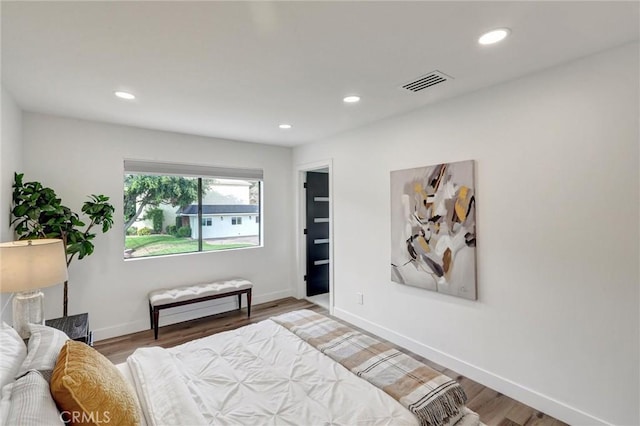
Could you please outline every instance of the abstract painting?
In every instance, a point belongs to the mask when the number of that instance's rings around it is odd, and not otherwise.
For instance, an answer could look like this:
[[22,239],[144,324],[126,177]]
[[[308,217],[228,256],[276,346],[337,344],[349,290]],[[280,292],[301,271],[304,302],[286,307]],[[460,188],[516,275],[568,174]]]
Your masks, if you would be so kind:
[[475,250],[476,242],[475,211],[476,207],[473,160],[469,160],[391,172],[391,279],[395,282],[469,299],[476,300],[476,261]]

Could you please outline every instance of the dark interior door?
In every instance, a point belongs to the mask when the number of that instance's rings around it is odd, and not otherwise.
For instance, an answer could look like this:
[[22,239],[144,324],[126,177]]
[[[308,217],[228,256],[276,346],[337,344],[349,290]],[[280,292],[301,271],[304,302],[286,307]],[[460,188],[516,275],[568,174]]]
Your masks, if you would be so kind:
[[306,246],[307,257],[306,261],[307,267],[306,278],[307,296],[311,296],[329,292],[329,206],[328,173],[307,172],[306,187]]

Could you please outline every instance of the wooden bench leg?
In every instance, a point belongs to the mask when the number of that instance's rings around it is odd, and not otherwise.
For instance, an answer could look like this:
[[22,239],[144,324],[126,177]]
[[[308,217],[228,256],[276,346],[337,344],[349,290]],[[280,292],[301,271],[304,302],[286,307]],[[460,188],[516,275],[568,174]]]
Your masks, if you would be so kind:
[[247,293],[247,301],[248,313],[248,317],[250,317],[251,311],[251,303],[252,291],[250,288]]
[[155,340],[159,339],[158,338],[158,332],[159,314],[159,310],[156,306],[153,311],[154,334]]
[[150,320],[150,329],[153,329],[154,327],[153,309],[153,308],[150,302],[149,304],[149,308]]
[[241,294],[238,294],[238,310],[241,310]]

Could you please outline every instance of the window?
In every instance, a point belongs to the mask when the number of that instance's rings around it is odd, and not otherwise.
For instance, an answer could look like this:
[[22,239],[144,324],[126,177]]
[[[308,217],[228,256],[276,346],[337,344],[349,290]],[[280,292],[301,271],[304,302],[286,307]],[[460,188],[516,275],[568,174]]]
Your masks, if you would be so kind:
[[256,224],[260,224],[260,216],[256,216],[255,220]]
[[[261,245],[261,226],[258,221],[245,221],[244,227],[231,227],[225,217],[231,217],[231,225],[242,225],[242,216],[260,215],[262,170],[252,169],[238,169],[151,162],[132,160],[125,160],[124,186],[125,258],[136,258],[172,254],[254,247]],[[164,210],[164,222],[160,228],[161,232],[154,231],[153,223],[147,216],[147,211],[158,208]]]

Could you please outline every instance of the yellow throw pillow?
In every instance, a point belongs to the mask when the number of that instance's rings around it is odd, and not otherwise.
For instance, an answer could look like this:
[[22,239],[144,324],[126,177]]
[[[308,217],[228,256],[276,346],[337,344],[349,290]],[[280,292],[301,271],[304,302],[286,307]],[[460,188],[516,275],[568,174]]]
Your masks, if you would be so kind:
[[140,415],[138,410],[134,391],[114,365],[100,353],[83,343],[71,340],[65,343],[60,352],[53,372],[50,386],[52,395],[65,419],[73,425],[114,425],[124,426],[140,424]]

